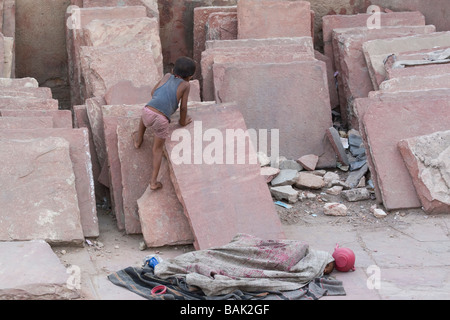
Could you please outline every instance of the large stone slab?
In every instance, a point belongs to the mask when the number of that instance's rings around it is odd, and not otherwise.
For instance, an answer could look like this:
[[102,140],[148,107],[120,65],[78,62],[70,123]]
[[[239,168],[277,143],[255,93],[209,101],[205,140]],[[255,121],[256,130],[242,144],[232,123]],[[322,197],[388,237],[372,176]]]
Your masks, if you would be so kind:
[[428,135],[411,138],[400,141],[398,145],[401,154],[411,176],[416,190],[424,210],[427,214],[450,213],[450,131],[443,131]]
[[30,97],[21,97],[17,96],[13,97],[4,96],[0,96],[0,110],[8,109],[27,110],[58,110],[59,106],[58,104],[58,100],[54,99],[46,99]]
[[72,105],[79,105],[83,104],[86,98],[81,91],[81,84],[80,47],[85,45],[83,36],[85,26],[94,20],[110,19],[141,18],[147,15],[145,7],[141,6],[111,7],[102,6],[100,7],[95,7],[77,8],[69,7],[66,14],[66,21],[69,21],[66,25],[66,36],[68,59],[69,64],[68,67],[69,72],[68,76],[71,89],[71,99]]
[[371,40],[400,37],[416,34],[425,34],[435,32],[435,26],[406,26],[404,27],[384,27],[380,29],[370,29],[366,27],[341,29],[334,29],[332,34],[332,39],[334,54],[335,68],[339,72],[338,77],[340,104],[342,121],[346,124],[351,123],[351,119],[353,115],[351,112],[351,102],[357,98],[367,97],[370,91],[374,91],[374,88],[364,55],[363,48],[363,43]]
[[335,167],[336,163],[336,156],[332,147],[326,136],[326,132],[332,125],[329,94],[325,67],[325,63],[318,61],[304,61],[306,62],[246,64],[214,64],[215,93],[217,102],[236,102],[245,119],[248,128],[256,130],[268,130],[267,150],[259,150],[276,157],[271,152],[271,133],[278,129],[279,135],[279,154],[289,159],[296,159],[308,154],[315,154],[319,156],[318,168]]
[[0,96],[6,96],[13,97],[17,96],[26,97],[30,97],[48,99],[52,99],[52,92],[50,88],[46,87],[41,87],[37,88],[31,87],[0,87]]
[[[68,300],[80,298],[80,294],[77,282],[71,282],[73,275],[67,270],[53,251],[49,244],[42,240],[37,240],[33,241],[7,242],[0,242],[0,300]],[[31,262],[33,263],[25,263],[25,261]]]
[[50,117],[6,117],[2,116],[0,119],[0,130],[5,129],[32,129],[49,128],[53,128],[53,119]]
[[389,39],[382,39],[369,41],[363,44],[363,51],[375,90],[379,90],[379,86],[386,78],[386,71],[384,64],[385,59],[390,55],[405,52],[418,51],[426,49],[433,49],[437,50],[440,47],[450,47],[450,32],[436,32],[430,34],[418,35]]
[[[108,163],[109,184],[110,196],[114,213],[116,217],[117,223],[119,230],[125,230],[125,220],[123,206],[122,183],[122,176],[118,148],[117,128],[120,118],[129,117],[138,118],[141,114],[143,106],[141,105],[125,106],[119,105],[115,106],[103,105],[100,111],[102,115],[102,124],[105,146],[106,155]],[[131,220],[135,222],[137,220]]]
[[237,40],[207,41],[206,49],[202,54],[201,66],[202,74],[202,96],[204,101],[210,101],[215,100],[214,90],[213,69],[214,63],[234,62],[250,63],[253,62],[263,62],[267,63],[286,62],[309,60],[315,60],[313,44],[311,37],[300,37],[298,38],[251,39]]
[[377,99],[368,99],[369,105],[363,116],[363,125],[365,145],[368,154],[370,171],[376,174],[379,191],[385,208],[389,210],[420,207],[421,204],[410,175],[397,146],[399,141],[417,136],[425,135],[440,131],[447,130],[450,122],[450,103],[447,96],[439,97],[429,93],[421,99],[417,97],[406,96],[402,99],[389,99],[381,97]]
[[153,52],[147,48],[129,47],[118,48],[116,47],[93,47],[83,46],[80,53],[82,74],[83,74],[85,98],[104,96],[108,89],[115,85],[120,81],[127,80],[131,81],[135,87],[146,86],[154,87],[160,79],[160,74],[154,60]]
[[83,37],[83,43],[87,46],[102,47],[100,46],[121,47],[137,47],[149,49],[153,54],[154,59],[158,73],[158,77],[162,79],[163,73],[163,64],[162,49],[159,34],[159,22],[157,18],[153,18],[143,17],[144,18],[122,19],[100,20],[94,20],[85,26]]
[[[351,28],[366,27],[369,20],[372,16],[372,14],[357,14],[355,15],[327,15],[322,18],[323,39],[324,45],[324,54],[334,61],[333,56],[332,33],[334,29]],[[380,19],[381,27],[394,26],[425,26],[425,18],[423,14],[417,11],[414,12],[400,12],[380,13]]]
[[[183,208],[179,201],[170,177],[170,173],[167,161],[164,157],[158,179],[163,185],[162,189],[155,191],[148,189],[152,170],[152,146],[153,138],[151,132],[146,132],[145,141],[139,150],[135,150],[132,133],[136,131],[139,124],[139,118],[121,118],[118,122],[117,130],[118,154],[120,159],[123,205],[125,221],[125,228],[129,234],[140,230],[148,247],[155,247],[167,245],[186,244],[191,244],[194,240],[187,218],[184,214]],[[133,220],[137,217],[138,221]]]
[[16,88],[36,88],[40,87],[38,81],[34,78],[28,77],[24,77],[26,78],[0,78],[0,87],[5,88],[3,87]]
[[141,6],[145,7],[147,12],[147,16],[153,18],[159,18],[158,0],[83,0],[83,8],[107,7],[130,7]]
[[[69,159],[67,164],[72,170],[75,180],[76,198],[78,205],[83,233],[85,237],[97,237],[99,234],[99,229],[94,190],[92,168],[92,162],[90,153],[89,136],[88,132],[86,128],[80,129],[40,129],[30,130],[26,129],[20,130],[0,130],[0,135],[1,139],[18,140],[47,139],[45,138],[63,139],[69,143]],[[41,184],[38,180],[37,185]],[[45,183],[41,186],[45,187]]]
[[75,178],[69,153],[69,142],[63,138],[10,139],[1,138],[2,152],[0,156],[0,176],[2,183],[2,196],[0,200],[0,206],[2,210],[0,229],[0,240],[5,241],[20,241],[42,239],[50,243],[64,243],[83,244],[84,238],[80,218],[80,213],[75,185]]
[[[173,176],[173,182],[190,223],[195,239],[194,245],[198,249],[205,249],[226,244],[238,233],[250,234],[267,239],[279,239],[284,237],[280,221],[277,215],[270,193],[264,180],[260,173],[260,166],[257,162],[256,153],[251,146],[244,149],[235,148],[235,138],[232,134],[230,140],[225,140],[227,130],[236,133],[245,133],[247,129],[244,119],[238,109],[232,104],[221,104],[190,108],[189,115],[197,121],[184,128],[180,128],[177,121],[173,121],[171,126],[172,138],[166,141],[166,149]],[[216,156],[214,156],[209,143],[203,143],[203,134],[216,136]],[[239,164],[238,160],[240,156],[245,157],[243,164]],[[219,142],[221,136],[223,144]],[[251,159],[255,160],[253,165]]]
[[236,40],[237,38],[238,31],[237,12],[215,12],[210,15],[206,24],[206,40]]
[[312,36],[311,25],[311,6],[309,2],[305,1],[281,1],[259,0],[240,0],[237,5],[238,19],[238,39],[244,39],[267,38],[292,37]]
[[194,76],[195,79],[200,79],[201,75],[201,54],[206,49],[205,45],[207,37],[207,25],[209,18],[213,13],[220,12],[232,12],[237,14],[237,6],[210,6],[206,7],[200,7],[194,8],[193,15],[193,58],[196,62],[198,67]]
[[0,110],[0,114],[5,117],[52,117],[53,128],[73,128],[72,112],[69,110],[17,110],[3,109],[5,110]]
[[419,74],[415,76],[400,77],[388,80],[383,81],[380,85],[379,90],[385,92],[411,91],[435,89],[445,88],[450,89],[450,73],[446,74],[441,74],[430,76],[423,76]]

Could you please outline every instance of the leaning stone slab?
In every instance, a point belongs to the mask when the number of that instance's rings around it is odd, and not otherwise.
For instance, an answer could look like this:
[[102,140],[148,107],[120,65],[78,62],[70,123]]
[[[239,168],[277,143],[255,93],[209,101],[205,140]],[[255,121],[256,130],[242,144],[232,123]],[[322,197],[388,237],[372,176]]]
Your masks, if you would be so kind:
[[280,1],[258,0],[240,0],[237,5],[238,21],[238,39],[245,39],[269,38],[290,37],[312,36],[311,23],[311,6],[309,2],[305,1]]
[[75,185],[75,177],[69,153],[69,142],[62,138],[56,138],[0,139],[2,150],[0,154],[0,179],[2,183],[2,195],[0,202],[2,213],[0,228],[0,240],[5,241],[21,241],[41,239],[53,244],[63,243],[82,244],[84,239],[80,218],[80,213]]
[[411,138],[400,141],[398,146],[406,166],[412,178],[416,190],[424,210],[427,214],[450,213],[450,131],[443,131],[428,135]]
[[[243,117],[234,104],[214,104],[209,106],[192,107],[189,111],[190,116],[197,121],[181,129],[177,121],[173,121],[171,127],[172,138],[166,141],[166,149],[172,174],[172,180],[178,193],[178,197],[183,206],[195,238],[194,246],[198,249],[205,249],[226,244],[238,233],[251,234],[264,239],[280,239],[285,237],[272,198],[265,182],[260,173],[261,168],[251,144],[243,150],[239,148],[230,148],[231,143],[236,144],[237,138],[233,135],[227,135],[227,129],[235,133],[246,132],[247,128]],[[216,156],[213,156],[212,147],[209,143],[199,145],[199,139],[203,133],[213,134],[218,139],[223,136],[223,143],[215,144]],[[228,149],[221,158],[218,154],[221,149]],[[201,148],[203,153],[187,151]],[[244,161],[239,160],[244,156]]]
[[49,244],[42,240],[34,240],[35,241],[0,242],[0,300],[70,300],[79,298],[80,294],[77,281],[71,282],[70,276],[74,277],[61,263],[59,259],[53,251]]
[[422,206],[419,199],[412,180],[397,146],[399,141],[417,136],[430,134],[434,132],[447,130],[450,122],[450,103],[447,96],[439,97],[430,93],[421,99],[410,95],[401,100],[391,99],[369,99],[369,106],[363,117],[364,142],[366,150],[369,150],[368,161],[371,173],[376,172],[378,186],[384,206],[388,210],[415,208]]
[[349,164],[348,156],[347,155],[344,147],[340,138],[339,132],[333,127],[330,127],[326,132],[328,138],[338,158],[342,163],[343,164],[348,166]]
[[[320,61],[298,61],[289,63],[262,63],[246,64],[234,63],[214,64],[214,81],[216,96],[216,102],[236,102],[245,119],[248,127],[255,130],[266,129],[271,134],[267,142],[267,150],[257,150],[264,151],[269,155],[271,151],[271,138],[275,137],[276,129],[279,134],[279,153],[290,159],[297,159],[306,154],[315,154],[320,155],[317,168],[336,167],[336,157],[330,142],[326,138],[326,132],[332,125],[329,94],[325,67],[325,63]],[[283,90],[280,88],[292,88],[293,86],[299,90]],[[275,82],[280,89],[274,89]]]
[[[99,229],[94,190],[92,170],[92,163],[89,146],[89,136],[87,128],[81,129],[43,129],[29,130],[25,129],[17,130],[0,130],[0,138],[12,140],[21,140],[44,139],[48,138],[57,139],[63,139],[69,143],[69,154],[70,158],[67,165],[73,168],[73,173],[75,181],[76,197],[80,214],[81,224],[83,231],[84,237],[97,237],[99,234]],[[42,187],[46,186],[43,183]]]
[[363,49],[368,68],[370,73],[373,85],[375,90],[379,90],[379,85],[387,78],[386,71],[384,64],[385,59],[390,55],[405,52],[418,51],[422,50],[450,46],[450,32],[436,32],[428,34],[408,36],[399,38],[374,40],[363,43]]

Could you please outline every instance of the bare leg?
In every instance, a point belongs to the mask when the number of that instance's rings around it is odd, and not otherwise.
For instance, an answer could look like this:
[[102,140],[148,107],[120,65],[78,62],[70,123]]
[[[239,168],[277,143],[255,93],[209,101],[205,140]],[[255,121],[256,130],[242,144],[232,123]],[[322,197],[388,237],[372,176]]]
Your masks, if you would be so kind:
[[138,149],[140,148],[143,142],[144,135],[146,131],[146,128],[144,124],[142,119],[141,118],[138,131],[133,133],[133,137],[135,148]]
[[152,175],[150,183],[150,187],[152,190],[156,190],[162,188],[162,184],[159,182],[157,180],[161,165],[163,154],[163,149],[165,141],[165,139],[162,139],[155,136],[154,138],[153,151],[153,168]]

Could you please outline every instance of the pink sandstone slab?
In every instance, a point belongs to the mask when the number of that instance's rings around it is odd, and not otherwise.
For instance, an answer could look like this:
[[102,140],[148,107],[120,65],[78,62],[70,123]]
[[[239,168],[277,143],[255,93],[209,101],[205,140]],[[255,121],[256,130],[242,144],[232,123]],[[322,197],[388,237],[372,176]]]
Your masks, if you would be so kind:
[[159,19],[144,17],[143,18],[100,20],[94,20],[85,26],[83,36],[83,43],[87,46],[99,47],[103,46],[116,47],[136,47],[150,49],[153,54],[154,59],[158,73],[158,77],[162,79],[163,73],[163,60],[161,42],[159,34]]
[[384,27],[380,29],[357,28],[337,29],[333,29],[333,44],[335,67],[338,72],[339,91],[341,115],[344,124],[348,124],[351,120],[352,114],[349,112],[351,101],[357,98],[367,97],[369,92],[374,89],[370,74],[364,54],[363,49],[363,44],[369,40],[400,37],[416,34],[423,34],[435,32],[435,26],[406,26],[404,27]]
[[[334,66],[332,38],[332,33],[334,29],[348,28],[367,27],[367,21],[373,14],[359,14],[355,15],[327,15],[322,18],[323,37],[324,47],[324,54],[333,60],[333,68]],[[380,13],[380,21],[382,27],[393,26],[425,26],[425,18],[423,14],[417,11],[415,12],[402,12]]]
[[110,179],[110,183],[109,187],[113,210],[116,217],[119,230],[125,230],[125,220],[123,207],[122,180],[121,166],[119,157],[118,148],[117,127],[121,118],[131,117],[136,118],[140,117],[143,106],[141,105],[105,105],[101,107],[102,120],[108,165],[108,172]]
[[4,97],[0,96],[0,110],[8,109],[27,110],[58,110],[59,106],[58,105],[58,100],[54,99],[28,98],[30,97]]
[[80,55],[82,74],[83,75],[85,96],[86,98],[103,96],[109,89],[120,81],[127,80],[131,81],[135,87],[146,86],[155,86],[160,79],[160,74],[155,63],[152,51],[149,49],[130,47],[119,48],[115,47],[92,47],[82,46]]
[[142,6],[146,8],[147,16],[151,18],[159,18],[158,1],[156,0],[83,0],[82,2],[83,8],[107,7],[129,7]]
[[0,87],[5,88],[37,88],[40,86],[39,85],[38,81],[34,78],[28,77],[24,77],[26,78],[0,78]]
[[[248,128],[257,130],[266,129],[269,133],[278,130],[279,134],[279,154],[289,159],[297,159],[306,154],[314,154],[319,155],[318,168],[336,167],[336,156],[331,144],[326,137],[326,132],[332,125],[325,66],[322,61],[306,61],[304,62],[253,64],[214,64],[214,79],[217,102],[236,102],[245,119]],[[270,154],[270,135],[267,142],[269,150],[258,150]]]
[[0,228],[0,240],[5,241],[22,241],[38,239],[42,239],[52,244],[63,243],[82,244],[84,240],[75,186],[75,178],[69,153],[69,143],[64,138],[39,138],[22,140],[1,138],[2,152],[0,156],[0,175],[2,183],[2,195],[0,202],[2,213]]
[[[0,255],[3,259],[0,263],[0,300],[15,300],[19,298],[22,300],[68,300],[80,298],[80,292],[75,286],[69,287],[70,274],[53,251],[49,244],[42,240],[37,240],[33,241],[0,242]],[[32,264],[24,263],[24,261],[32,261]]]
[[446,74],[442,74],[431,76],[426,76],[418,75],[414,76],[402,77],[397,78],[383,81],[380,85],[379,91],[387,92],[404,91],[415,91],[419,90],[421,91],[431,89],[436,89],[445,88],[450,89],[450,73]]
[[87,129],[38,129],[30,130],[26,129],[8,130],[0,130],[0,137],[6,139],[13,139],[26,140],[35,139],[58,138],[63,139],[69,143],[69,164],[72,169],[75,181],[76,198],[78,202],[78,209],[80,213],[81,224],[83,231],[84,237],[97,237],[99,234],[99,229],[94,190],[91,160],[89,149],[89,137]]
[[330,105],[332,109],[334,109],[338,107],[340,103],[339,101],[339,97],[336,84],[335,73],[333,69],[333,67],[334,63],[333,63],[332,59],[331,59],[320,52],[316,50],[315,51],[314,55],[317,60],[319,60],[325,62],[327,71],[328,86],[329,90],[330,98]]
[[102,203],[109,194],[109,189],[102,184],[98,181],[100,174],[101,170],[93,140],[91,127],[89,121],[85,104],[78,106],[73,106],[74,118],[74,128],[86,128],[88,132],[89,138],[89,148],[91,156],[91,161],[95,192],[96,200],[97,203]]
[[206,26],[210,15],[216,12],[233,12],[237,13],[237,6],[212,6],[204,7],[200,7],[194,8],[193,17],[193,58],[197,64],[197,68],[196,72],[194,76],[195,79],[200,79],[201,75],[201,54],[205,49],[205,45],[207,33],[207,28]]
[[163,185],[162,189],[155,191],[149,190],[149,184],[152,168],[152,146],[153,138],[149,129],[144,138],[146,140],[139,150],[135,149],[132,134],[138,129],[140,118],[121,118],[118,122],[117,130],[118,150],[122,179],[122,186],[123,208],[125,220],[125,228],[128,233],[142,233],[147,246],[154,247],[168,245],[193,243],[193,236],[189,224],[177,196],[171,180],[167,161],[163,159],[158,179]]
[[268,63],[275,62],[289,62],[301,60],[315,60],[312,38],[308,37],[302,37],[298,38],[268,39],[223,40],[221,41],[207,41],[207,48],[202,54],[201,66],[203,83],[202,84],[202,100],[209,101],[215,100],[214,91],[213,70],[213,66],[216,61],[221,63],[226,62],[240,62],[244,63],[259,62],[264,62]]
[[374,165],[374,171],[371,167],[371,172],[377,172],[378,184],[384,205],[387,210],[421,207],[421,204],[409,173],[405,165],[397,146],[399,141],[417,136],[430,134],[437,131],[447,130],[450,122],[449,103],[448,97],[444,98],[434,97],[430,95],[424,99],[410,98],[412,99],[376,101],[374,98],[364,115],[363,122],[366,139],[365,144],[371,158],[369,166]]
[[206,41],[213,40],[233,40],[237,39],[238,29],[237,16],[237,12],[215,12],[210,15],[207,21],[206,26]]
[[110,19],[140,18],[147,16],[144,6],[130,6],[128,7],[105,7],[83,8],[77,8],[76,11],[71,11],[71,7],[69,7],[65,17],[66,21],[70,21],[71,17],[75,18],[75,24],[66,26],[66,37],[68,57],[69,81],[71,88],[71,97],[72,105],[79,105],[83,104],[86,98],[81,90],[80,83],[81,85],[80,47],[85,45],[83,42],[84,27],[93,20]]
[[375,91],[379,89],[379,85],[386,79],[386,71],[384,65],[385,59],[390,55],[394,54],[398,55],[402,52],[418,51],[428,49],[437,49],[440,47],[450,47],[450,32],[434,32],[434,33],[389,39],[381,39],[369,41],[363,44],[363,51]]
[[441,131],[429,135],[416,137],[400,141],[398,145],[401,154],[412,179],[423,208],[426,213],[431,214],[450,213],[450,131]]
[[[264,239],[277,239],[284,238],[284,234],[265,180],[260,174],[261,167],[257,162],[256,154],[252,147],[246,147],[241,156],[247,156],[243,164],[238,164],[239,149],[233,148],[229,155],[222,154],[233,162],[217,158],[212,163],[204,143],[200,141],[198,135],[202,135],[208,131],[224,138],[227,130],[246,132],[247,128],[243,117],[234,104],[208,105],[189,109],[189,114],[198,123],[193,123],[181,129],[175,120],[171,124],[172,139],[166,140],[166,149],[172,173],[172,180],[178,193],[178,197],[183,206],[195,238],[195,247],[200,250],[223,245],[229,242],[236,234],[241,233],[251,234]],[[191,137],[190,141],[186,140],[182,147],[190,148],[198,151],[199,147],[207,152],[202,154],[195,151],[193,155],[186,150],[181,159],[180,140],[174,139],[173,134],[186,138]],[[216,150],[225,149],[225,145],[219,143]],[[253,165],[250,159],[255,160]]]
[[18,88],[4,87],[0,87],[0,96],[4,96],[15,97],[13,96],[30,97],[48,99],[52,99],[52,92],[50,88],[44,87],[35,88],[33,87],[22,87]]
[[[94,97],[86,100],[85,104],[93,140],[96,153],[101,169],[107,165],[107,161],[105,141],[103,126],[103,120],[101,107],[106,104],[104,98],[100,97]],[[108,181],[101,181],[105,186],[109,187]]]
[[50,117],[8,117],[2,116],[0,119],[0,130],[3,129],[36,129],[49,128],[53,128],[53,119]]
[[72,112],[69,110],[14,110],[7,109],[3,110],[0,110],[0,115],[7,117],[52,117],[53,128],[73,128]]
[[237,5],[238,19],[238,39],[293,37],[311,36],[311,6],[309,2],[305,1],[280,1],[258,0],[240,0]]

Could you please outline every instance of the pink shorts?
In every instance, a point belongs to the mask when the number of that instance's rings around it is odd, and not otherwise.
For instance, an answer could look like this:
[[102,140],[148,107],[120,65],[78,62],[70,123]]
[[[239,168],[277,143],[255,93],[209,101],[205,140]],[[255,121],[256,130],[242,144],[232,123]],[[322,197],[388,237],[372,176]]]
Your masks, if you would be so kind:
[[142,119],[144,124],[147,128],[151,128],[153,132],[158,138],[165,139],[169,138],[169,123],[168,119],[164,116],[152,110],[145,106],[142,112]]

